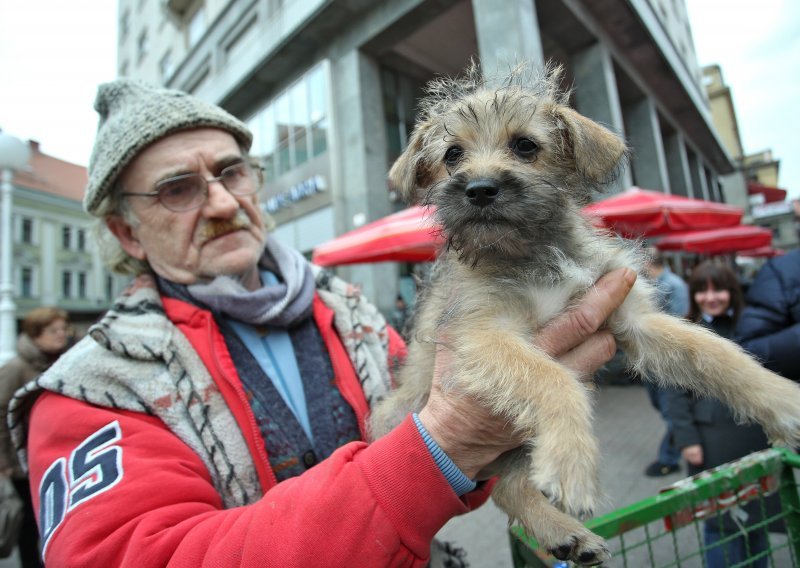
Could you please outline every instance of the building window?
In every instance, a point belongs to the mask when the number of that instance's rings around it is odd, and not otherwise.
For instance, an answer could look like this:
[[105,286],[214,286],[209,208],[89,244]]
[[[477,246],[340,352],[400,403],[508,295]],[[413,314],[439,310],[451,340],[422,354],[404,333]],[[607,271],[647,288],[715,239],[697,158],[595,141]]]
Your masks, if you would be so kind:
[[318,65],[304,77],[274,99],[248,121],[254,132],[253,155],[261,158],[267,182],[281,176],[327,150],[327,136],[328,126],[327,113],[328,87],[325,65]]
[[86,238],[84,229],[80,228],[81,229],[77,229],[76,234],[77,246],[77,250],[83,252],[86,250]]
[[147,30],[143,30],[139,36],[137,44],[137,53],[138,61],[141,62],[148,53],[148,41]]
[[77,273],[77,292],[78,298],[83,299],[87,297],[87,273],[82,271]]
[[105,282],[105,296],[108,301],[113,300],[114,296],[114,279],[112,275],[107,275]]
[[73,296],[72,285],[72,276],[70,271],[62,271],[62,298],[70,298]]
[[119,26],[119,40],[120,42],[124,41],[127,37],[130,27],[130,13],[127,8],[123,13],[120,19]]
[[33,269],[30,267],[22,267],[20,273],[20,296],[24,298],[31,298],[34,296],[33,285]]
[[160,72],[161,78],[162,83],[166,83],[172,75],[174,71],[174,65],[172,59],[172,55],[169,49],[161,59],[159,65]]
[[309,108],[311,124],[311,151],[313,156],[321,155],[327,148],[327,133],[328,129],[327,118],[327,109],[328,93],[326,76],[324,67],[319,64],[308,76],[309,102]]
[[33,244],[33,219],[26,217],[22,217],[20,223],[20,242],[26,244]]
[[62,248],[65,250],[69,250],[71,247],[71,235],[72,231],[70,226],[64,225],[62,228]]
[[202,37],[206,30],[206,19],[204,6],[200,6],[190,19],[187,28],[187,34],[188,42],[190,47],[194,46]]

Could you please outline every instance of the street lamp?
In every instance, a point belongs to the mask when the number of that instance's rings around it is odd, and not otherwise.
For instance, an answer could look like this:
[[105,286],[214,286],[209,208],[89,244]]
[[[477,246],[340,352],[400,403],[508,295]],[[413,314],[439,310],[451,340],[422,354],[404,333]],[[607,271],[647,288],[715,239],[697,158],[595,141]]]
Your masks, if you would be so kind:
[[30,154],[30,150],[28,144],[0,131],[0,169],[2,169],[2,217],[0,221],[0,365],[4,363],[14,356],[15,352],[16,329],[15,320],[15,305],[13,300],[12,261],[13,252],[12,241],[12,185],[13,171],[22,169],[27,166]]

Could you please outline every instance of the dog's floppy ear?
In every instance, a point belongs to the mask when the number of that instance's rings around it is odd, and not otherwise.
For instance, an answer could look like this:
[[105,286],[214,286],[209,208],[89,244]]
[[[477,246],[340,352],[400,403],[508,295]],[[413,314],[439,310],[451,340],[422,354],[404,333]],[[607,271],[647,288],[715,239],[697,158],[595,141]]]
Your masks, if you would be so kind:
[[581,115],[570,107],[558,106],[554,111],[563,137],[565,154],[573,159],[577,173],[586,181],[594,185],[604,185],[613,181],[619,173],[627,154],[627,148],[623,140],[616,134],[595,122]]
[[398,191],[403,201],[409,204],[417,203],[420,199],[424,189],[431,183],[432,179],[431,167],[423,154],[424,140],[426,134],[431,128],[431,123],[420,123],[414,128],[407,147],[403,153],[399,156],[392,166],[388,175],[389,184],[392,189]]

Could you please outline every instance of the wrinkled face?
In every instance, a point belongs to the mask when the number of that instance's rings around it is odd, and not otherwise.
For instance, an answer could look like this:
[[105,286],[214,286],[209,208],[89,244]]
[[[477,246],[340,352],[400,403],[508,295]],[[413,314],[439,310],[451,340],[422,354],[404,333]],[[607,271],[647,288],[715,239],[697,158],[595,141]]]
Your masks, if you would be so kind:
[[407,199],[434,205],[448,241],[464,262],[474,264],[487,253],[510,260],[534,258],[536,247],[561,245],[559,237],[565,232],[565,223],[590,197],[590,188],[609,177],[624,153],[624,145],[619,138],[566,107],[538,99],[521,88],[508,88],[497,91],[483,90],[456,101],[444,112],[416,126],[408,149],[391,170],[390,181],[402,190]]
[[[136,221],[131,223],[120,217],[108,219],[109,227],[121,243],[126,252],[137,259],[146,260],[157,274],[176,283],[187,284],[208,281],[220,275],[239,277],[245,286],[251,288],[258,285],[257,262],[263,249],[266,233],[256,194],[244,196],[233,195],[218,181],[208,185],[208,199],[199,209],[175,213],[165,208],[156,197],[125,197]],[[120,176],[120,184],[124,192],[149,193],[158,181],[188,173],[197,173],[208,179],[218,176],[222,170],[243,160],[242,153],[234,137],[223,130],[206,128],[180,132],[162,139],[147,147],[129,165]]]
[[731,306],[731,296],[729,290],[715,288],[712,282],[709,281],[705,289],[694,293],[694,299],[701,311],[705,314],[714,317],[718,317],[725,314]]

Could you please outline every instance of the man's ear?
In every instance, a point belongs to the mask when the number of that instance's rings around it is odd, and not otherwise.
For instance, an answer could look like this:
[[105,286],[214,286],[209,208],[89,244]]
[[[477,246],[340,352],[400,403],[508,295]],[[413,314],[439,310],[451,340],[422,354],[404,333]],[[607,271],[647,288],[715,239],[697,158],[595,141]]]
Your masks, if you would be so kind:
[[574,160],[575,168],[579,175],[585,180],[593,184],[604,185],[613,181],[624,166],[627,155],[627,146],[621,137],[595,122],[581,115],[569,107],[560,106],[555,109],[555,114],[564,139],[563,147],[566,155]]
[[120,216],[114,215],[106,218],[105,222],[108,228],[120,243],[124,251],[133,257],[139,260],[146,260],[146,254],[136,235],[134,227]]
[[407,147],[394,163],[391,168],[388,177],[390,187],[399,193],[403,201],[409,204],[417,203],[432,180],[432,170],[423,153],[425,142],[425,136],[431,127],[431,123],[420,123],[414,128]]

